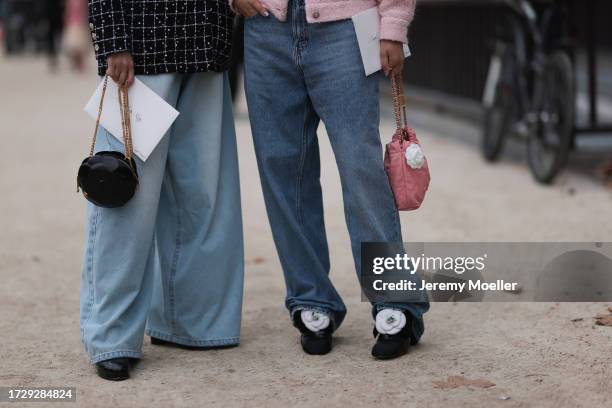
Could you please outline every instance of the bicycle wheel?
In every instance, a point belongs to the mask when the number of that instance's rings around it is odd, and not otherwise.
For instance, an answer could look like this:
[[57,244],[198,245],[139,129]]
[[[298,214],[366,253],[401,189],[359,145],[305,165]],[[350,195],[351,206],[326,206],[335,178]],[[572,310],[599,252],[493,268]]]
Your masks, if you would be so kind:
[[[481,149],[483,156],[487,161],[492,162],[497,161],[502,151],[506,140],[510,134],[513,123],[516,116],[517,107],[513,84],[514,68],[514,62],[509,53],[502,56],[493,57],[491,64],[489,75],[485,89],[483,129],[481,143]],[[488,95],[489,91],[490,86],[494,95]],[[502,64],[496,68],[495,64]]]
[[575,84],[572,63],[566,52],[558,51],[549,56],[545,65],[541,86],[540,97],[540,107],[538,111],[538,117],[534,131],[530,133],[527,142],[527,156],[529,165],[534,178],[538,181],[545,184],[551,183],[566,163],[572,143],[575,115]]

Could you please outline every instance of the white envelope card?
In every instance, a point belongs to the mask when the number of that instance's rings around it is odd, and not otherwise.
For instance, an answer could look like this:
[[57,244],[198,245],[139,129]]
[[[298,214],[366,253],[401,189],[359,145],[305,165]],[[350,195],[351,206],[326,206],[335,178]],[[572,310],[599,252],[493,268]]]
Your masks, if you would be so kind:
[[[170,105],[162,98],[140,81],[137,78],[129,89],[130,115],[134,153],[145,162],[149,156],[180,113]],[[117,84],[109,77],[103,105],[103,109],[100,121],[100,125],[120,141],[123,142],[123,137]],[[85,107],[84,110],[95,120],[97,116],[104,80],[99,85]]]
[[[380,49],[380,18],[377,6],[373,7],[357,14],[352,17],[353,21],[366,76],[381,70]],[[411,55],[408,45],[404,44],[403,46],[405,58]]]

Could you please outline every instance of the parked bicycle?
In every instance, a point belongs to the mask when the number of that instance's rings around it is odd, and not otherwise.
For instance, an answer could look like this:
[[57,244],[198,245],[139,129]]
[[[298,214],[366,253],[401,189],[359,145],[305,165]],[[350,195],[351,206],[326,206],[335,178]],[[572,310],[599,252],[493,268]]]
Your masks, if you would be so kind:
[[529,0],[511,0],[504,2],[512,8],[507,27],[496,39],[483,98],[485,111],[482,144],[483,155],[489,161],[498,160],[506,140],[511,135],[516,135],[526,140],[528,164],[535,179],[543,183],[550,183],[566,163],[573,141],[575,114],[575,82],[573,64],[570,56],[571,40],[567,4],[560,0],[548,2],[538,13]]

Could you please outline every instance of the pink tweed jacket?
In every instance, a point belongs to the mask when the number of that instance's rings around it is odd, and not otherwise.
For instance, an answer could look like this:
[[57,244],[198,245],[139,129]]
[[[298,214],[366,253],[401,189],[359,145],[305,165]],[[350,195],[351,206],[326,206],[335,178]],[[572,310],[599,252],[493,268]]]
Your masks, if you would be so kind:
[[[351,18],[354,15],[364,10],[374,7],[378,7],[381,18],[381,28],[380,39],[407,42],[407,29],[414,16],[416,0],[305,0],[307,21],[311,23],[326,22]],[[280,21],[286,21],[288,0],[261,0],[264,6]],[[229,0],[231,6],[234,0]]]

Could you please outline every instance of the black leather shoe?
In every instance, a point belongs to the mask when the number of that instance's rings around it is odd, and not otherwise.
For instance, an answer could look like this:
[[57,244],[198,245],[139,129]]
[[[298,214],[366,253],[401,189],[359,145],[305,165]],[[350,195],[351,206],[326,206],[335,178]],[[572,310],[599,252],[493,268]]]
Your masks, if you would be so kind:
[[154,337],[151,337],[151,344],[154,345],[161,346],[174,347],[183,349],[188,350],[205,350],[222,349],[236,347],[238,344],[221,345],[209,346],[197,346],[185,345],[168,341]]
[[130,378],[130,371],[132,364],[132,360],[128,358],[116,358],[103,361],[96,363],[97,372],[100,377],[104,379],[114,381],[118,381],[125,380]]
[[305,353],[312,355],[324,355],[330,352],[332,348],[332,328],[331,324],[325,329],[315,332],[308,329],[304,324],[299,313],[295,313],[294,318],[294,325],[301,331],[301,345]]
[[393,335],[379,333],[375,327],[373,331],[376,342],[371,351],[373,357],[382,360],[387,360],[396,358],[408,353],[411,344],[411,329],[412,317],[409,313],[405,313],[406,317],[406,324],[401,331]]

